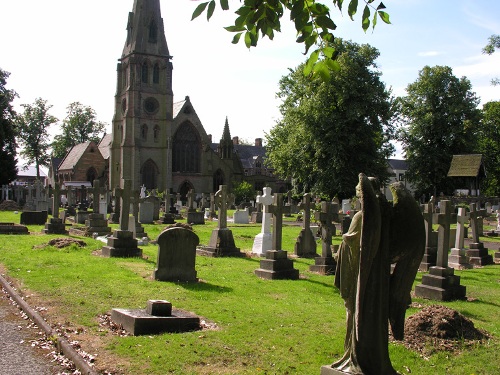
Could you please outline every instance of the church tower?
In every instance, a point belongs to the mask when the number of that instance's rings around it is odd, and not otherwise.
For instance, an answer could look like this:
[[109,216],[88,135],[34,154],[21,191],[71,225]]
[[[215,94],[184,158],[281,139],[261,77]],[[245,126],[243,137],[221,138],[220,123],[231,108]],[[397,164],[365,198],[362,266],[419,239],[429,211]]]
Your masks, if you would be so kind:
[[159,0],[134,0],[133,11],[129,13],[127,28],[127,36],[122,55],[117,66],[117,87],[115,97],[115,108],[112,127],[112,140],[110,150],[110,187],[120,186],[122,179],[130,179],[132,183],[132,190],[138,190],[143,184],[148,189],[156,188],[161,191],[167,189],[171,183],[171,154],[170,145],[173,108],[172,75],[172,65],[165,35]]

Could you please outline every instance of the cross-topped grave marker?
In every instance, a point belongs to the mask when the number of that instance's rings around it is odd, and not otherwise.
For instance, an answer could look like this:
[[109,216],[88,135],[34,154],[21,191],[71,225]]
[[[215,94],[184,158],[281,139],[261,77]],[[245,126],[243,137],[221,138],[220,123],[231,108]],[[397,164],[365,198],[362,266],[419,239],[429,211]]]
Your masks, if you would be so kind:
[[489,255],[488,250],[480,240],[480,223],[482,223],[482,219],[485,215],[485,210],[478,209],[476,203],[471,203],[470,206],[469,219],[470,217],[470,226],[472,233],[472,240],[466,253],[469,258],[469,262],[474,265],[481,266],[493,264],[493,257]]
[[430,202],[421,206],[423,210],[422,214],[424,219],[424,223],[426,235],[426,245],[424,255],[419,267],[419,270],[424,271],[428,271],[430,267],[434,266],[436,265],[437,249],[437,232],[433,231],[434,202]]
[[464,245],[465,223],[467,220],[467,216],[464,207],[458,208],[457,223],[456,235],[455,240],[455,247],[451,249],[451,253],[449,257],[449,266],[455,269],[465,269],[472,268],[472,266],[469,262],[468,258],[465,253]]
[[320,222],[321,226],[322,252],[321,257],[315,257],[315,265],[312,265],[308,268],[313,272],[317,272],[321,274],[335,274],[336,262],[332,253],[332,238],[336,230],[333,220],[337,218],[338,214],[338,204],[335,204],[323,201],[321,204],[321,210],[315,213],[315,219]]
[[264,187],[263,194],[256,197],[256,201],[262,208],[263,213],[262,216],[262,221],[261,232],[255,237],[252,252],[260,256],[265,255],[266,250],[270,250],[273,248],[271,230],[271,215],[272,215],[269,211],[269,206],[274,202],[274,196],[271,195],[272,189],[269,187]]
[[215,205],[218,211],[218,228],[221,229],[227,228],[227,211],[229,203],[228,200],[227,185],[220,185],[219,190],[214,194]]
[[304,212],[302,225],[302,229],[297,239],[295,245],[294,250],[295,255],[301,257],[316,257],[316,242],[313,234],[310,227],[311,211],[311,195],[307,192],[303,197],[303,202],[299,206]]

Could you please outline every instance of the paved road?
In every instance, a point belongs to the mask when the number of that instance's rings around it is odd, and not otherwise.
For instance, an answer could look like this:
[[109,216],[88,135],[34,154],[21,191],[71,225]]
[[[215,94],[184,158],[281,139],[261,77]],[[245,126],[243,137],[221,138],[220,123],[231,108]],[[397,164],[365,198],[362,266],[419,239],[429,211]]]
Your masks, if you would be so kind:
[[64,373],[64,369],[56,364],[51,363],[52,358],[45,355],[51,351],[44,351],[41,349],[31,347],[30,341],[39,338],[38,333],[41,330],[27,327],[32,322],[22,318],[18,309],[12,305],[1,287],[0,288],[0,375],[51,375]]

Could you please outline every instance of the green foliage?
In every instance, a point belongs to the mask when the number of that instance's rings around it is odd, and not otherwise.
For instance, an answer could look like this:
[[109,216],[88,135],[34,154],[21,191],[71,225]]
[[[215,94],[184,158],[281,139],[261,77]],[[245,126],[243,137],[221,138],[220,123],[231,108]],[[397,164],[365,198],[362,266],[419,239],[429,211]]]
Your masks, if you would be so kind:
[[471,83],[466,77],[458,78],[454,76],[450,67],[444,66],[437,66],[433,67],[425,66],[419,73],[417,80],[406,88],[407,96],[398,98],[399,118],[400,126],[398,138],[402,143],[408,166],[407,179],[416,185],[418,195],[425,193],[429,195],[435,195],[440,193],[451,194],[454,188],[453,181],[447,175],[453,155],[473,153],[476,147],[475,135],[481,113],[477,108],[479,101],[475,93],[471,91]]
[[6,88],[7,79],[10,74],[0,68],[0,185],[7,184],[16,179],[17,173],[15,130],[14,118],[16,114],[12,106],[12,102],[17,95],[15,91]]
[[49,153],[48,130],[50,126],[59,120],[48,113],[53,105],[48,105],[46,100],[37,98],[33,104],[21,104],[24,109],[23,114],[17,116],[15,121],[17,126],[18,136],[18,141],[23,147],[20,154],[25,158],[28,165],[34,163],[37,171],[37,178],[40,178],[39,166],[48,166],[50,159]]
[[105,129],[105,123],[96,120],[96,111],[89,106],[85,106],[78,102],[72,102],[67,108],[67,115],[62,124],[62,134],[56,135],[52,144],[53,156],[60,158],[64,157],[72,146],[90,141],[99,142]]
[[[311,54],[305,67],[304,74],[308,75],[312,73],[328,81],[331,72],[335,71],[333,63],[337,55],[330,49],[329,45],[334,39],[333,32],[337,27],[331,16],[331,9],[321,1],[313,0],[244,0],[242,5],[235,11],[236,17],[234,25],[226,27],[227,31],[235,33],[232,43],[237,44],[242,37],[247,48],[256,47],[260,37],[273,39],[275,32],[281,32],[281,19],[287,10],[290,15],[290,21],[294,23],[297,34],[296,42],[304,45],[306,55],[312,46],[317,46],[316,50]],[[375,8],[373,0],[363,0],[364,5],[361,26],[366,33],[371,24],[372,28],[376,27],[378,16],[385,24],[390,24],[389,14],[384,11],[385,6],[381,1]],[[196,18],[206,11],[208,21],[212,16],[216,6],[216,0],[212,0],[200,3],[193,12],[192,19]],[[348,14],[352,21],[360,5],[358,0],[350,0],[348,6]],[[332,0],[332,6],[342,12],[343,0]],[[222,10],[229,10],[228,0],[219,0]]]
[[233,192],[235,195],[235,200],[237,205],[243,202],[248,202],[251,198],[255,197],[255,190],[251,184],[245,181],[243,181],[237,185],[233,188]]
[[375,61],[379,54],[378,50],[368,45],[361,45],[336,39],[331,45],[337,52],[338,72],[327,81],[320,79],[310,79],[302,74],[303,65],[281,79],[278,97],[282,99],[281,109],[282,119],[267,135],[267,145],[268,159],[278,175],[291,178],[296,193],[312,192],[342,199],[354,196],[359,172],[372,176],[378,176],[383,182],[388,176],[386,160],[393,152],[393,147],[389,142],[393,132],[390,123],[392,115],[392,100],[389,92],[380,78],[380,74],[376,69]]
[[494,196],[500,195],[500,101],[493,101],[485,104],[482,110],[482,118],[481,125],[478,132],[478,152],[482,154],[487,174],[485,181],[483,180],[482,193],[487,195]]
[[[490,55],[494,53],[496,49],[500,49],[500,35],[495,35],[495,34],[490,36],[488,40],[488,44],[483,48],[483,53]],[[491,80],[492,85],[500,85],[500,80],[499,78],[495,78]]]

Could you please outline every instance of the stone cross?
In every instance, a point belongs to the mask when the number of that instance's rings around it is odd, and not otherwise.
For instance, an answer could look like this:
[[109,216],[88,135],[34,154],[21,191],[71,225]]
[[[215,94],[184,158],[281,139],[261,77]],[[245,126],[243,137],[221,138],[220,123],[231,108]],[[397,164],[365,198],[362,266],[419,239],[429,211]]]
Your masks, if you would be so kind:
[[485,210],[478,210],[476,204],[477,203],[471,203],[470,206],[470,210],[469,214],[470,220],[470,225],[472,232],[472,242],[475,243],[479,243],[479,235],[480,237],[479,228],[479,221],[485,214]]
[[263,209],[262,226],[262,233],[271,233],[271,225],[269,207],[273,202],[275,197],[271,195],[272,188],[268,187],[264,187],[263,191],[264,191],[263,195],[259,195],[255,198],[258,204],[262,205]]
[[423,205],[424,209],[424,211],[422,214],[424,219],[424,223],[426,234],[426,248],[432,247],[431,238],[433,230],[432,225],[433,227],[433,224],[434,206],[432,202],[430,202]]
[[450,246],[450,226],[452,222],[451,202],[447,200],[442,200],[440,203],[440,212],[437,216],[437,224],[439,225],[438,234],[438,251],[436,265],[437,267],[448,268],[448,253]]
[[139,209],[140,195],[140,191],[136,190],[134,191],[133,192],[133,198],[132,207],[133,211],[132,214],[134,218],[134,223],[137,225],[139,221]]
[[282,226],[284,209],[283,204],[283,193],[276,193],[274,196],[274,200],[273,204],[268,206],[269,212],[273,214],[273,221],[272,244],[272,250],[282,250]]
[[215,195],[216,194],[212,193],[210,195],[210,216],[211,218],[215,217]]
[[219,190],[214,194],[215,205],[218,209],[218,228],[221,229],[227,228],[227,209],[229,202],[228,203],[227,185],[220,185]]
[[120,230],[124,231],[128,231],[129,225],[130,204],[131,186],[131,180],[125,179],[123,182],[123,189],[120,189],[121,203],[120,218]]
[[311,196],[309,193],[305,193],[303,197],[303,201],[304,202],[300,203],[299,208],[303,209],[304,211],[303,221],[302,226],[304,229],[310,229],[310,223],[311,215],[310,211],[311,205]]
[[460,207],[459,209],[458,207],[457,224],[455,243],[455,248],[459,249],[463,249],[464,247],[464,234],[465,230],[464,229],[465,223],[467,220],[467,216],[464,208]]
[[171,202],[171,196],[169,191],[168,188],[165,192],[164,196],[165,212],[166,213],[170,212]]
[[99,179],[98,181],[97,179],[93,181],[93,185],[94,185],[92,189],[93,199],[92,203],[93,207],[93,212],[94,214],[99,213],[99,209],[100,191],[100,186]]
[[194,208],[195,193],[193,189],[190,189],[187,195],[188,203],[188,210],[193,212]]
[[53,218],[58,219],[59,219],[59,213],[61,198],[61,192],[59,184],[56,181],[53,193],[53,205],[52,210]]
[[335,226],[333,222],[335,215],[335,208],[338,212],[338,205],[332,203],[326,202],[321,202],[321,208],[320,212],[316,212],[315,217],[321,224],[322,251],[322,258],[332,257],[332,252],[331,248],[332,242],[332,238],[335,232]]

